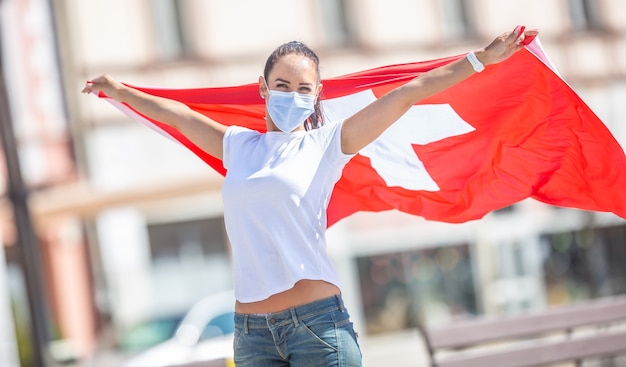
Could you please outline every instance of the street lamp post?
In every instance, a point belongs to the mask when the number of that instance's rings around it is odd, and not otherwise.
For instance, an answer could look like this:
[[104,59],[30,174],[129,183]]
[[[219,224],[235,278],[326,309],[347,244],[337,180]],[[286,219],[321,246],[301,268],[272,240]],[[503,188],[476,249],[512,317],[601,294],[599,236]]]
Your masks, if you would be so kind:
[[31,327],[31,337],[34,351],[33,360],[33,367],[46,367],[44,355],[50,338],[46,297],[44,291],[40,250],[28,207],[28,191],[24,183],[21,173],[16,142],[10,114],[7,91],[2,60],[2,49],[0,44],[0,133],[8,175],[7,195],[12,205],[16,231],[19,257],[26,283]]

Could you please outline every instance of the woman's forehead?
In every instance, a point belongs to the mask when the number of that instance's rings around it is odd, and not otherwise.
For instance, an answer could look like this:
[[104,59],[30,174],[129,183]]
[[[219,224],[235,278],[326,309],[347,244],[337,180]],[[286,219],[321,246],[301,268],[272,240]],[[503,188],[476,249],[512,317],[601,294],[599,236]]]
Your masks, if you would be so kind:
[[269,75],[270,80],[277,78],[284,78],[288,77],[293,78],[299,78],[306,79],[311,78],[313,82],[317,82],[317,66],[311,59],[305,56],[296,54],[289,54],[283,56],[276,60],[276,62]]

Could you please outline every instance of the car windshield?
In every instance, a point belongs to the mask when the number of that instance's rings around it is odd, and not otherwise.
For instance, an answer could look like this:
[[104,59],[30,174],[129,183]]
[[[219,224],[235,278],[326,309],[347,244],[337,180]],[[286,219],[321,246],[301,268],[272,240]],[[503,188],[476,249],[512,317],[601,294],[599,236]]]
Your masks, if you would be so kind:
[[200,338],[200,340],[204,340],[223,335],[232,334],[234,331],[234,316],[233,312],[227,312],[218,315],[210,320],[204,329]]

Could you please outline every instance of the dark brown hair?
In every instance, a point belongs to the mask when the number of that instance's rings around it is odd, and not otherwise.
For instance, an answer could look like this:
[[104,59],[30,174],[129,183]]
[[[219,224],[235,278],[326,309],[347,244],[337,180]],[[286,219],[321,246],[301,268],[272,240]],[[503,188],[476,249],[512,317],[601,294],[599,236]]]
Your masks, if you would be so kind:
[[[320,83],[321,80],[320,75],[319,58],[310,48],[303,43],[298,41],[293,41],[283,44],[276,48],[268,58],[265,65],[264,72],[264,77],[266,81],[270,73],[278,59],[286,55],[293,54],[301,55],[306,57],[313,61],[316,67],[316,71],[318,78],[317,82]],[[308,122],[309,123],[304,125],[306,130],[319,128],[324,124],[324,120],[321,108],[320,96],[318,96],[315,102],[314,110],[313,114],[309,117]]]

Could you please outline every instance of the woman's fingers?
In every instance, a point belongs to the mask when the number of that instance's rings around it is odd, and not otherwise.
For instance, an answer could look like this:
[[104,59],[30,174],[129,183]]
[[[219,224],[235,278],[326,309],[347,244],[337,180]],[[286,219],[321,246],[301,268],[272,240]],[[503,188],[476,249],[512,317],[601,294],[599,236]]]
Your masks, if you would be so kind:
[[91,93],[97,91],[101,91],[108,95],[117,88],[119,88],[121,84],[115,80],[107,74],[98,77],[87,81],[81,93]]
[[93,83],[90,79],[89,81],[86,81],[85,85],[81,92],[82,93],[92,93],[93,91]]
[[489,63],[497,63],[506,59],[519,50],[529,42],[525,42],[525,40],[531,41],[539,32],[535,29],[531,30],[527,30],[522,26],[518,26],[511,32],[505,32],[494,40],[486,49],[490,54]]

